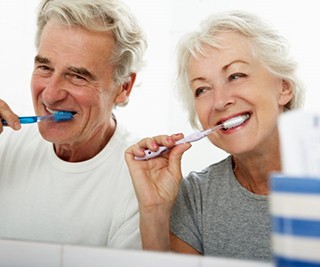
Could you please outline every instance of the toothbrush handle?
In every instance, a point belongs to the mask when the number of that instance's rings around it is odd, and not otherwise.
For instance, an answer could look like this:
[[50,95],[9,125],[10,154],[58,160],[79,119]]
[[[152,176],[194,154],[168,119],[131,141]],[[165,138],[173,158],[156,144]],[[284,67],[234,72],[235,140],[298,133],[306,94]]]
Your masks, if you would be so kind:
[[[205,137],[210,132],[208,131],[204,131],[200,132],[196,132],[190,135],[185,137],[186,138],[181,139],[176,142],[176,145],[185,143],[194,142],[199,140]],[[146,160],[147,160],[158,156],[168,151],[169,149],[169,148],[164,146],[160,146],[158,150],[154,152],[150,150],[145,150],[145,156],[143,157],[135,157],[136,160],[141,160],[139,161]]]
[[135,156],[135,160],[140,160],[138,161],[146,160],[157,157],[158,156],[162,154],[163,153],[167,152],[169,149],[169,148],[164,146],[160,146],[158,150],[154,152],[154,151],[149,150],[145,150],[145,156],[141,157],[139,157]]
[[181,139],[176,142],[176,145],[186,143],[194,142],[199,140],[203,138],[208,135],[204,132],[206,131],[202,131],[200,132],[196,132],[185,137],[186,138]]
[[[21,124],[25,124],[36,123],[38,121],[38,117],[36,116],[30,116],[28,117],[19,117],[19,120]],[[8,125],[6,120],[2,119],[1,121],[3,125],[3,126],[7,126]]]

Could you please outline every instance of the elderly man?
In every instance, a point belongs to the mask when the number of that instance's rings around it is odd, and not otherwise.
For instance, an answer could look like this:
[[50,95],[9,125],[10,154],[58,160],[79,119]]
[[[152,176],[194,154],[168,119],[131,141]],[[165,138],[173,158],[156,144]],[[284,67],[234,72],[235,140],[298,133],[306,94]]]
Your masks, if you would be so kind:
[[130,177],[123,156],[125,148],[133,142],[132,138],[116,119],[112,112],[115,105],[124,105],[128,100],[143,59],[146,46],[145,37],[135,18],[124,4],[118,0],[45,0],[40,3],[37,20],[37,32],[36,39],[37,53],[34,60],[34,69],[31,80],[32,96],[35,113],[39,116],[45,116],[62,111],[72,112],[73,116],[71,120],[58,122],[53,120],[46,120],[38,123],[38,127],[31,125],[21,127],[18,117],[4,101],[0,100],[0,117],[7,122],[8,128],[0,124],[0,218],[0,238],[15,239],[23,239],[68,244],[106,246],[116,248],[140,248],[138,208]]

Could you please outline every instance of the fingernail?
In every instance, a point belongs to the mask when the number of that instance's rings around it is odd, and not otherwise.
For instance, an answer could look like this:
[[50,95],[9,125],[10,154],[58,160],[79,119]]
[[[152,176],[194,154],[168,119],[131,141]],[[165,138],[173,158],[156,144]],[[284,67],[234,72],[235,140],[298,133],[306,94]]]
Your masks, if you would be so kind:
[[19,122],[15,122],[13,126],[15,130],[19,130],[21,128],[21,124]]
[[167,140],[168,142],[173,143],[175,141],[170,137],[168,137]]
[[158,144],[154,141],[152,143],[152,147],[156,149],[158,148]]

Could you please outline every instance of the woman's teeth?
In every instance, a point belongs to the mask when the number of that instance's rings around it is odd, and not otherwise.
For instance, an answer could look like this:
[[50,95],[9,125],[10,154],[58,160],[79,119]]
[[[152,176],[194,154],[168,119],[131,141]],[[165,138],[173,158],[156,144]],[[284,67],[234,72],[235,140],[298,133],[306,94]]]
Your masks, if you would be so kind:
[[226,130],[237,127],[242,124],[249,119],[250,115],[249,113],[242,115],[229,119],[221,124],[223,124],[223,129]]

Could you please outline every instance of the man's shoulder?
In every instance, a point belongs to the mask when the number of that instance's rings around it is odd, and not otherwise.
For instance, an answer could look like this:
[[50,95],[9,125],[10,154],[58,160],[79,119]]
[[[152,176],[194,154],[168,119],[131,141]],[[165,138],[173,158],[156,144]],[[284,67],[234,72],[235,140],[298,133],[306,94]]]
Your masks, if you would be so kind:
[[138,141],[143,138],[140,137],[135,133],[124,126],[124,124],[117,122],[117,124],[115,132],[110,141],[114,141],[118,143],[121,143],[124,147],[128,147],[138,142]]
[[33,140],[41,140],[41,136],[38,130],[37,126],[33,125],[23,125],[21,129],[17,131],[15,131],[10,128],[5,128],[3,132],[0,136],[0,140],[7,142],[8,141],[12,141],[17,142],[20,140],[26,142]]

